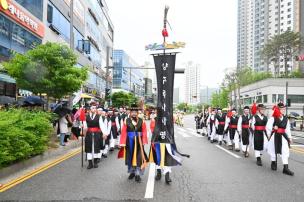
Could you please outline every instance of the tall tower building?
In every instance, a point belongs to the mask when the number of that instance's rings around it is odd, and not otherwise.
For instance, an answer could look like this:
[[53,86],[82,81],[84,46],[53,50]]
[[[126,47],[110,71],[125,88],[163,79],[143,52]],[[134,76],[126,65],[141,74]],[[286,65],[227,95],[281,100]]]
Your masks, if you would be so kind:
[[192,62],[188,62],[186,65],[185,72],[185,78],[186,76],[185,83],[185,101],[190,104],[195,104],[200,103],[200,68],[201,68],[199,64],[193,64]]

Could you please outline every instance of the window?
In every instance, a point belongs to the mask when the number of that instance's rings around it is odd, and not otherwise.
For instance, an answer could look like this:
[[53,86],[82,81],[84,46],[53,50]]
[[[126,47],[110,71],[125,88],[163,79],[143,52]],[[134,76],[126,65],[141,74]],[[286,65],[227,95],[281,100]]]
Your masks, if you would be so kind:
[[272,103],[277,103],[277,98],[276,94],[272,94]]
[[268,96],[267,95],[263,95],[263,103],[268,103]]
[[300,104],[304,103],[304,95],[288,95],[288,99],[290,99],[291,103],[302,103]]
[[43,0],[14,0],[21,5],[31,13],[39,19],[42,20],[43,16]]
[[284,102],[284,94],[279,94],[278,96],[278,100],[276,101],[281,102],[279,101]]
[[74,32],[74,47],[78,50],[82,50],[80,48],[82,47],[78,47],[78,42],[84,38],[82,34],[76,29],[75,30],[75,26],[73,30]]
[[256,99],[257,104],[258,103],[262,103],[262,96],[257,96]]
[[70,24],[69,22],[56,7],[51,4],[48,4],[48,8],[47,13],[48,14],[47,19],[48,23],[55,27],[60,33],[66,41],[68,41],[70,37]]

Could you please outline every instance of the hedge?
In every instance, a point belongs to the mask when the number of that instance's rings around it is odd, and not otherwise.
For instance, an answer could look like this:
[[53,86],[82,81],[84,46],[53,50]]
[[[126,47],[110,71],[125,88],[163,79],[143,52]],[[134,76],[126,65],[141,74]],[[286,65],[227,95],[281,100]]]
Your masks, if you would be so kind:
[[0,111],[0,168],[21,160],[29,158],[29,157],[43,153],[46,149],[52,133],[52,126],[51,124],[52,116],[50,113],[39,111],[30,111],[23,109],[10,109],[6,111]]

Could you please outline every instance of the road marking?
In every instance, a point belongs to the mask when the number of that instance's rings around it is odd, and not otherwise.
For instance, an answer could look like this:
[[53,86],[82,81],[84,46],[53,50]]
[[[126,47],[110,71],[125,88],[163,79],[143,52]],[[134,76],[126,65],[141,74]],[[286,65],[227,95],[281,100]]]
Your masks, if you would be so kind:
[[195,132],[197,131],[192,128],[187,128],[187,130],[189,130],[193,132]]
[[289,149],[292,151],[296,153],[304,154],[304,151],[302,151],[294,149]]
[[203,137],[203,136],[193,132],[192,133],[188,133],[194,136],[199,138]]
[[236,158],[239,158],[237,159],[241,158],[241,157],[233,153],[222,147],[218,145],[215,145],[216,147],[220,149],[233,156]]
[[145,198],[149,199],[153,198],[154,189],[155,179],[155,163],[150,163],[149,170],[149,174],[146,188],[145,197]]
[[303,147],[304,149],[304,145],[289,145],[292,147]]
[[5,184],[0,187],[0,193],[5,191],[25,181],[42,172],[64,161],[80,153],[81,152],[81,148],[80,148],[75,151],[69,153],[56,159],[51,162],[47,163],[47,164],[40,167],[20,177]]
[[177,128],[177,133],[181,135],[185,138],[187,138],[192,137],[190,135],[186,134],[186,130],[181,128]]

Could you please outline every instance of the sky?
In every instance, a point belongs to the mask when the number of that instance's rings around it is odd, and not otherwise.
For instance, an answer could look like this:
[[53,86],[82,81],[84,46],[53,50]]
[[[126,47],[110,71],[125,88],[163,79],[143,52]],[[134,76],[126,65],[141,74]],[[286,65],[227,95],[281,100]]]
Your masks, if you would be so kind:
[[[168,20],[173,30],[168,29],[169,33],[168,41],[182,41],[186,43],[186,48],[177,50],[181,52],[177,57],[177,64],[176,68],[183,68],[186,62],[191,61],[201,65],[201,86],[216,87],[220,84],[224,76],[225,69],[236,67],[237,59],[237,0],[106,0],[109,10],[110,17],[114,25],[114,49],[124,49],[140,66],[147,61],[153,65],[153,59],[150,52],[144,49],[145,45],[157,42],[162,43],[162,37],[161,32],[163,24],[163,15],[165,4],[170,7],[168,14]],[[178,75],[174,80],[182,82],[175,82],[176,87],[180,86],[183,87],[183,75]]]

